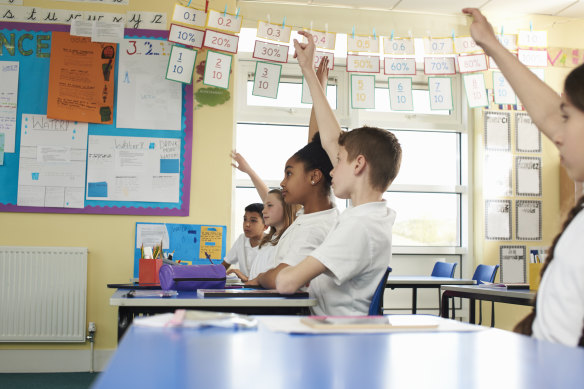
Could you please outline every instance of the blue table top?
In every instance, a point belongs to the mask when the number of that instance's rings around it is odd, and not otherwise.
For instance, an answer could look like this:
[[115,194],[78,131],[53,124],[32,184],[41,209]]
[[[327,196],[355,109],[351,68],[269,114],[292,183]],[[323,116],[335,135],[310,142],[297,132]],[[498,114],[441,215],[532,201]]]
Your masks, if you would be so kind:
[[327,334],[309,335],[274,333],[261,325],[257,330],[205,329],[155,329],[132,326],[124,337],[108,366],[95,383],[95,388],[275,388],[450,388],[584,388],[584,349],[563,346],[496,329],[467,332],[428,332],[377,334]]

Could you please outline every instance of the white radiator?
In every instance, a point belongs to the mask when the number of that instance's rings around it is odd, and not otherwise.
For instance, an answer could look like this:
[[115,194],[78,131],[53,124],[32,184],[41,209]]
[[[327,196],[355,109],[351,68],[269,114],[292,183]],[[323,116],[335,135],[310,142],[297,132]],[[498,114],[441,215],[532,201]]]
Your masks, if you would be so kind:
[[0,246],[0,342],[85,342],[87,277],[87,248],[67,247],[16,247]]

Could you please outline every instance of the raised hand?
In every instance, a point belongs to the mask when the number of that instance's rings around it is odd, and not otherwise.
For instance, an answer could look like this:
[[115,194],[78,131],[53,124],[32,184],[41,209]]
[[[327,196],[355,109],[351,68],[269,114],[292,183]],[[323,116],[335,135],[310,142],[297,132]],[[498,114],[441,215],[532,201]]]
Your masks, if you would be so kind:
[[244,173],[249,174],[252,170],[250,166],[243,156],[235,151],[236,150],[232,150],[231,155],[232,158],[234,162],[231,163],[231,165]]
[[496,37],[492,26],[483,14],[478,9],[474,8],[464,8],[462,12],[473,17],[473,21],[470,27],[471,36],[476,43],[484,49],[486,50],[493,44],[499,43]]
[[313,35],[305,31],[298,31],[299,34],[305,37],[308,41],[308,43],[301,43],[294,39],[294,45],[295,49],[294,58],[297,58],[299,64],[302,70],[313,69],[315,49],[315,47]]
[[324,56],[321,60],[318,67],[316,71],[317,77],[321,85],[325,91],[326,92],[328,77],[329,70],[328,68],[328,64],[329,62],[328,57]]

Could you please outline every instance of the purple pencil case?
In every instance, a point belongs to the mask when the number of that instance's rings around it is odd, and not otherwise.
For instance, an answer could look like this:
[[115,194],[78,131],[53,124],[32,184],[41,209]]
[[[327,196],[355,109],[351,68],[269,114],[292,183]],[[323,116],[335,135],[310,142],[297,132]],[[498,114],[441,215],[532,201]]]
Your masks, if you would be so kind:
[[171,265],[165,264],[160,267],[159,276],[161,289],[166,290],[195,291],[198,289],[224,289],[226,281],[226,270],[224,266],[220,264],[198,265]]

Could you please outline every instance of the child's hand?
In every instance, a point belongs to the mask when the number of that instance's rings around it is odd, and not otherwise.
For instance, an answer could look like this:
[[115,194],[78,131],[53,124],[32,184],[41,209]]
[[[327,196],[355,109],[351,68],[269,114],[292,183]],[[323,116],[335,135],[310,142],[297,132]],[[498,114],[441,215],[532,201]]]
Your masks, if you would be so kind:
[[325,90],[326,92],[328,77],[329,70],[328,67],[328,57],[324,56],[321,60],[316,72],[317,76],[318,79],[324,91]]
[[242,282],[244,282],[248,281],[248,277],[245,276],[240,270],[241,269],[231,269],[227,271],[227,275],[234,273]]
[[232,150],[231,155],[232,158],[235,163],[232,162],[231,165],[244,173],[248,173],[252,170],[250,166],[241,154],[238,153],[234,150]]
[[298,31],[299,34],[305,37],[308,41],[308,43],[301,43],[294,39],[294,45],[295,49],[294,58],[297,58],[299,64],[301,69],[305,70],[309,69],[313,69],[315,49],[315,46],[312,34],[305,31]]
[[474,8],[464,8],[462,12],[473,17],[473,21],[470,27],[471,36],[476,43],[484,49],[491,44],[498,43],[498,39],[496,37],[492,26],[485,17],[478,9]]
[[259,282],[257,278],[257,277],[244,283],[247,286],[260,286]]

